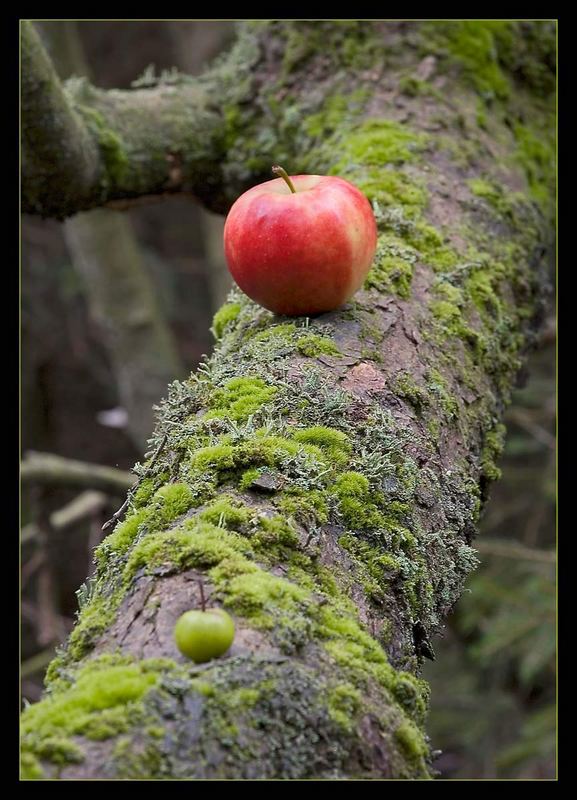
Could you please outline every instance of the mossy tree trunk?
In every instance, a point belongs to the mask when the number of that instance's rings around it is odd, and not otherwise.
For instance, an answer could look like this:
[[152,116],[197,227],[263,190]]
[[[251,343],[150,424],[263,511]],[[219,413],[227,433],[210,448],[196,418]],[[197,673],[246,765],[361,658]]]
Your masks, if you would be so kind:
[[[98,547],[96,576],[82,592],[82,608],[76,628],[47,674],[50,694],[23,714],[25,775],[73,777],[429,777],[433,759],[424,728],[428,691],[418,672],[477,558],[471,541],[503,441],[502,413],[540,317],[552,237],[555,27],[552,23],[316,23],[245,24],[233,52],[198,83],[163,84],[129,93],[67,88],[69,104],[86,103],[125,145],[123,176],[95,193],[82,189],[84,207],[166,190],[158,170],[159,152],[179,154],[171,191],[195,191],[213,208],[226,209],[241,190],[266,177],[272,163],[282,163],[290,172],[337,173],[358,185],[372,201],[379,228],[379,247],[365,288],[341,310],[312,319],[278,319],[235,292],[215,317],[216,351],[188,381],[174,383],[161,410],[149,462],[136,468],[142,480],[132,496],[128,516]],[[175,649],[171,632],[180,613],[199,604],[199,580],[212,605],[228,608],[238,628],[228,656],[193,667]],[[33,195],[48,213],[67,213],[33,180]],[[140,131],[130,133],[124,123],[145,108]],[[147,118],[149,103],[158,104],[155,119]]]

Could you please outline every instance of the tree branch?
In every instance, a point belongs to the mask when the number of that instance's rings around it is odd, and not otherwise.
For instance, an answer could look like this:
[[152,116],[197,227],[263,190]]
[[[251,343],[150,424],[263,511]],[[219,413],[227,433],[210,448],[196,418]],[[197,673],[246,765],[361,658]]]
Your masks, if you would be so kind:
[[65,93],[52,64],[44,49],[37,33],[30,22],[21,22],[21,63],[22,145],[22,193],[24,211],[37,214],[60,216],[63,209],[77,208],[87,202],[102,178],[102,166],[97,143],[84,121],[74,109],[70,100]]
[[20,475],[23,483],[75,486],[100,490],[110,493],[123,494],[134,484],[135,478],[130,473],[110,467],[82,462],[51,454],[29,451],[21,464]]
[[[281,161],[294,173],[338,174],[359,186],[372,201],[379,229],[378,252],[364,288],[345,307],[313,319],[275,317],[234,291],[215,319],[216,351],[189,381],[174,384],[161,408],[153,446],[159,455],[130,501],[130,513],[98,547],[96,575],[82,593],[82,611],[65,649],[48,668],[51,695],[23,714],[25,768],[29,776],[157,778],[421,778],[431,776],[433,755],[424,731],[428,687],[416,676],[477,561],[472,541],[503,442],[502,413],[541,315],[553,188],[551,61],[556,39],[547,28],[526,31],[523,23],[263,23],[251,28],[259,57],[251,60],[252,103],[232,106],[227,114],[227,191]],[[180,613],[199,606],[198,580],[203,580],[209,606],[225,607],[234,617],[237,635],[229,654],[205,664],[193,665],[176,650],[172,632]],[[65,720],[61,709],[90,696],[98,698],[81,719]],[[68,757],[49,750],[56,734]]]
[[[80,494],[68,504],[50,515],[50,523],[53,529],[58,531],[63,530],[93,515],[104,508],[108,501],[108,497],[104,493],[90,490]],[[38,537],[39,533],[38,525],[31,523],[21,529],[20,541],[22,545]]]
[[178,76],[151,88],[105,91],[92,86],[86,78],[73,78],[61,84],[35,31],[28,23],[22,25],[22,63],[23,81],[22,104],[24,165],[22,180],[23,211],[59,218],[104,205],[118,208],[140,199],[175,193],[193,194],[215,210],[222,211],[230,200],[223,196],[222,166],[226,155],[226,127],[222,111],[226,103],[238,102],[246,89],[241,76],[247,72],[248,62],[239,63],[234,86],[226,89],[226,77],[231,80],[230,72],[215,71],[200,79]]

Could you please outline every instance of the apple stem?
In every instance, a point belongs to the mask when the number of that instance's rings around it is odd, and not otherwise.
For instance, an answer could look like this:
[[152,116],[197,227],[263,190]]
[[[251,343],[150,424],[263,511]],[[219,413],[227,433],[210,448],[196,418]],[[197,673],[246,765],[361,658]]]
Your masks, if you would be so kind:
[[201,606],[201,608],[204,613],[206,606],[204,591],[203,583],[200,579],[198,583],[199,585]]
[[296,190],[290,178],[285,170],[280,166],[276,165],[272,167],[272,173],[282,178],[287,184],[292,193],[296,193]]

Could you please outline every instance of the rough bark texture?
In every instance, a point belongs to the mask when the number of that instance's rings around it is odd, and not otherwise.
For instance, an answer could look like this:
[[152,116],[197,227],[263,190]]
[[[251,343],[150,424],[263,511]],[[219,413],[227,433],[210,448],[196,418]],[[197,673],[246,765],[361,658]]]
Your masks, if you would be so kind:
[[[278,319],[235,292],[215,317],[216,351],[187,382],[175,383],[161,408],[151,461],[136,468],[143,481],[132,494],[130,514],[98,548],[96,576],[83,592],[80,618],[70,640],[48,671],[49,696],[24,713],[24,766],[27,776],[124,777],[426,778],[432,774],[432,755],[424,729],[428,687],[417,677],[424,656],[433,656],[431,640],[458,599],[476,556],[471,544],[504,434],[499,421],[543,305],[542,270],[550,243],[553,156],[554,26],[547,23],[262,23],[245,26],[232,56],[205,79],[218,85],[221,111],[206,136],[219,129],[222,162],[211,204],[225,203],[279,161],[291,172],[337,173],[358,185],[374,204],[380,243],[366,286],[344,309],[312,319]],[[238,633],[227,657],[194,667],[176,652],[171,631],[180,613],[199,604],[198,580],[214,605],[223,605],[234,616]],[[103,93],[89,94],[111,121],[167,87],[107,101]],[[162,107],[152,125],[167,136]],[[194,175],[194,143],[190,163],[183,155],[183,173]],[[152,188],[142,165],[140,190]]]

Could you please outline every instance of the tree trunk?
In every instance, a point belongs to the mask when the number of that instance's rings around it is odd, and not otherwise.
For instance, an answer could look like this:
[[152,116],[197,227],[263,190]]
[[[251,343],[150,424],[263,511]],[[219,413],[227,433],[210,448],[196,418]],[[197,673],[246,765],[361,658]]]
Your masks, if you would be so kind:
[[[546,257],[551,249],[555,31],[553,23],[258,23],[244,26],[231,56],[204,79],[218,88],[220,160],[213,163],[212,206],[225,205],[279,162],[291,173],[339,174],[359,186],[372,201],[379,228],[379,247],[365,287],[343,309],[314,318],[276,318],[235,291],[215,318],[216,351],[188,381],[173,384],[159,414],[152,458],[137,469],[141,484],[132,492],[129,515],[98,548],[96,576],[82,592],[82,610],[71,638],[48,670],[49,695],[23,712],[24,772],[28,777],[425,778],[434,774],[432,752],[424,730],[428,689],[418,677],[423,657],[434,657],[431,640],[456,602],[477,559],[471,542],[503,442],[502,412],[542,311]],[[200,605],[199,581],[212,606],[224,606],[233,616],[238,630],[227,656],[195,667],[177,652],[172,629],[181,612]],[[88,93],[114,124],[139,97],[107,99]],[[157,184],[153,167],[141,160],[141,195]],[[181,175],[192,174],[196,144],[181,154]],[[151,124],[156,136],[171,135],[162,111]],[[100,203],[131,193],[118,185]]]
[[[116,378],[120,403],[128,413],[128,431],[139,452],[143,454],[154,425],[153,407],[163,397],[168,382],[185,375],[176,344],[145,263],[144,257],[131,225],[130,219],[108,209],[97,209],[91,212],[78,214],[64,221],[63,232],[73,265],[82,278],[92,317],[101,327]],[[46,22],[40,24],[41,31],[52,46],[56,68],[61,78],[91,76],[84,56],[81,41],[74,22]]]

